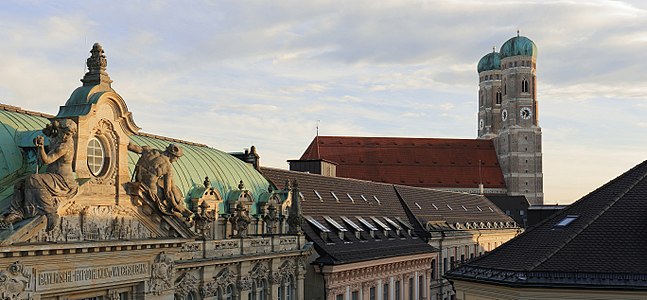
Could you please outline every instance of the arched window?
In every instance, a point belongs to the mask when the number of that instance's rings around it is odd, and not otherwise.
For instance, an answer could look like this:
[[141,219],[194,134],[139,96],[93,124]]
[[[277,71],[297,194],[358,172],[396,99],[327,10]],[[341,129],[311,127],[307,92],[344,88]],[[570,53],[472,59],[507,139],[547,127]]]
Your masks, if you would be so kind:
[[232,285],[228,285],[225,289],[225,290],[224,294],[220,297],[218,299],[230,300],[234,300],[236,299],[234,291],[234,286]]
[[288,276],[287,278],[282,279],[280,284],[278,288],[278,299],[281,300],[295,300],[296,298],[295,294],[296,288],[295,282],[292,276]]
[[502,97],[501,90],[498,90],[496,94],[496,104],[499,105],[502,103]]
[[522,81],[522,92],[527,93],[529,92],[529,85],[528,80],[524,78]]
[[480,92],[479,93],[479,106],[483,106],[483,91],[482,91]]
[[506,95],[507,95],[507,84],[504,80],[503,89],[503,94]]
[[176,299],[174,300],[196,300],[198,299],[194,292],[189,292],[187,295],[183,296],[176,294],[174,298]]
[[254,281],[253,283],[251,295],[250,300],[265,300],[267,299],[266,294],[266,287],[265,280],[261,279],[257,280],[259,281]]

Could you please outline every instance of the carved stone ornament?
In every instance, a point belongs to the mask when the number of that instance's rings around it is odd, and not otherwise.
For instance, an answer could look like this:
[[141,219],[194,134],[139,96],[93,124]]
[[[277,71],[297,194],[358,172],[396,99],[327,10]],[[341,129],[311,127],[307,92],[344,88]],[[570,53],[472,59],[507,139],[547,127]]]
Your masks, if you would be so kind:
[[237,285],[238,289],[242,291],[244,291],[251,290],[252,286],[252,280],[247,276],[243,276],[238,280]]
[[185,297],[190,293],[198,290],[198,284],[199,280],[196,277],[189,273],[185,273],[177,283],[175,289],[175,294],[182,297]]
[[25,292],[29,285],[31,274],[25,270],[23,265],[17,261],[7,267],[7,269],[0,272],[0,299],[7,299],[16,300],[29,299],[27,293]]
[[157,256],[152,266],[152,275],[149,281],[149,292],[159,295],[164,291],[173,288],[172,282],[174,270],[174,263],[172,258],[165,252],[160,252]]
[[50,138],[49,152],[45,152],[44,139],[41,135],[34,139],[40,161],[48,165],[46,173],[29,175],[14,186],[14,192],[10,207],[0,217],[0,228],[4,229],[11,228],[13,224],[25,219],[42,215],[47,217],[47,231],[51,231],[58,225],[59,219],[58,211],[59,206],[66,203],[78,193],[78,184],[74,176],[72,165],[75,155],[74,139],[77,132],[77,124],[70,119],[54,119],[41,131]]
[[247,230],[248,226],[251,222],[251,219],[248,214],[247,210],[240,200],[236,205],[235,211],[233,216],[229,218],[230,223],[233,225],[236,232],[235,237],[247,237]]
[[265,224],[266,229],[266,233],[270,234],[274,234],[276,229],[276,225],[279,220],[279,215],[278,210],[276,206],[273,202],[270,202],[267,208],[267,212],[266,213],[263,217]]
[[289,224],[288,231],[289,234],[303,234],[302,228],[303,220],[299,192],[298,184],[297,180],[294,180],[292,185],[291,204],[289,211],[289,214],[287,220],[288,226]]
[[295,270],[295,265],[293,261],[291,260],[286,260],[279,268],[278,273],[282,280],[283,279],[287,279],[291,276],[294,276]]
[[218,289],[225,290],[227,286],[237,283],[237,274],[229,269],[230,268],[225,268],[218,273],[214,278],[214,281],[207,283],[200,288],[201,293],[203,298],[212,297],[217,295]]
[[251,275],[249,275],[254,281],[258,281],[260,279],[267,279],[270,273],[270,271],[265,264],[261,263],[257,263],[252,269],[249,274]]

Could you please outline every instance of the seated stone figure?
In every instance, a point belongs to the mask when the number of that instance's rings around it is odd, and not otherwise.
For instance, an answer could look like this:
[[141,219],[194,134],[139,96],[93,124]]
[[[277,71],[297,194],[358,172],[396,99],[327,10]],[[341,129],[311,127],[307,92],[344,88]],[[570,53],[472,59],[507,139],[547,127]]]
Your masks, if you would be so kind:
[[15,185],[13,197],[10,208],[0,219],[0,227],[6,228],[10,225],[27,218],[43,215],[47,217],[47,231],[51,231],[58,222],[59,217],[57,211],[60,204],[76,195],[78,191],[78,184],[74,177],[72,166],[75,151],[74,140],[76,133],[76,123],[69,119],[52,120],[42,132],[50,138],[50,151],[46,153],[44,147],[44,138],[40,135],[34,140],[39,156],[43,163],[48,165],[46,173],[42,174],[31,174]]
[[157,204],[162,213],[179,217],[183,217],[186,221],[189,221],[193,213],[184,206],[184,198],[180,191],[173,181],[173,172],[171,164],[179,159],[182,155],[182,149],[173,144],[169,144],[165,151],[161,151],[147,146],[140,146],[130,143],[128,147],[128,150],[142,155],[137,162],[135,168],[134,181],[140,183],[140,186]]

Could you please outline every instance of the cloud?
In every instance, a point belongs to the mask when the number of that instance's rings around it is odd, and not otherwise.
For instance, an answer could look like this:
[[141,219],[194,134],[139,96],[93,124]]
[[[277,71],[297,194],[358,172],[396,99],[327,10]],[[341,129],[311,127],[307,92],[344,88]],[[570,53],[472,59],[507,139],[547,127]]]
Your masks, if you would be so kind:
[[[539,114],[544,133],[546,200],[571,201],[643,158],[647,143],[638,137],[645,135],[647,63],[642,57],[647,50],[647,4],[642,1],[404,1],[194,1],[180,5],[173,1],[113,1],[96,13],[96,3],[84,2],[43,3],[33,2],[4,2],[0,4],[0,102],[54,114],[79,83],[92,42],[101,41],[108,57],[108,69],[115,89],[125,98],[139,126],[150,132],[205,143],[223,150],[238,151],[255,143],[268,166],[286,167],[285,160],[298,157],[314,137],[317,120],[321,120],[320,133],[330,135],[412,136],[473,138],[476,134],[478,79],[476,61],[520,31],[538,44]],[[618,154],[622,156],[618,164],[612,164]]]

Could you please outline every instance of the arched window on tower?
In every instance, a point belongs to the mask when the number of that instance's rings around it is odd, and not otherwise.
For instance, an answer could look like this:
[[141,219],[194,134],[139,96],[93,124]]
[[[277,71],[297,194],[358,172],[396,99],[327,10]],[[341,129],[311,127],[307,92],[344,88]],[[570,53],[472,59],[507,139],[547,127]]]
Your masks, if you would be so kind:
[[483,106],[483,91],[480,91],[479,94],[479,106]]
[[522,92],[527,93],[529,92],[529,83],[527,79],[525,77],[522,81]]
[[500,88],[498,91],[497,89],[496,98],[496,104],[499,105],[502,103],[502,96]]
[[507,84],[504,80],[503,89],[503,95],[507,95]]

